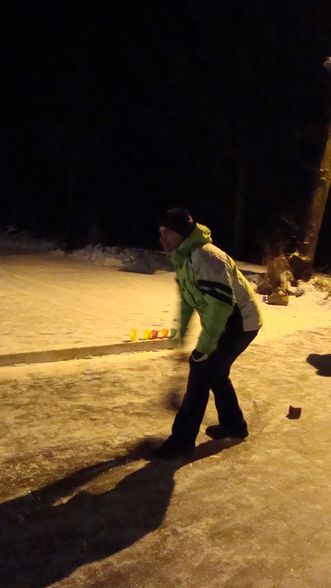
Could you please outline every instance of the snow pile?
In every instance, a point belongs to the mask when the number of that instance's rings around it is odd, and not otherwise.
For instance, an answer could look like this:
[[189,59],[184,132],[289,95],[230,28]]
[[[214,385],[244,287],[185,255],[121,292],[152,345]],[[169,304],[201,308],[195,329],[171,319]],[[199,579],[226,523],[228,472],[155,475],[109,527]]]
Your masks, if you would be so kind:
[[87,245],[80,249],[67,253],[57,242],[39,239],[25,231],[19,231],[15,226],[8,226],[0,232],[0,252],[23,253],[37,253],[48,252],[57,257],[66,255],[73,259],[77,259],[104,266],[120,267],[127,271],[148,274],[152,274],[158,271],[172,271],[172,267],[165,253],[160,251],[147,250],[140,248],[135,248],[116,246],[108,247],[100,244],[94,245]]
[[[67,254],[68,257],[74,259],[78,259],[83,261],[87,261],[99,265],[110,266],[117,265],[116,262],[118,258],[118,253],[116,250],[120,248],[112,247],[105,247],[100,244],[96,245],[87,245],[80,249],[74,250]],[[57,252],[58,255],[61,252]]]
[[88,261],[99,265],[108,266],[120,265],[122,269],[132,272],[148,274],[152,274],[156,271],[172,271],[172,267],[165,253],[158,251],[147,250],[139,248],[129,248],[116,246],[112,247],[104,246],[100,245],[88,245],[81,249],[73,251],[69,256],[75,258]]
[[0,247],[1,251],[36,253],[43,252],[53,251],[57,246],[55,242],[36,238],[26,231],[20,231],[14,226],[8,226],[0,232]]

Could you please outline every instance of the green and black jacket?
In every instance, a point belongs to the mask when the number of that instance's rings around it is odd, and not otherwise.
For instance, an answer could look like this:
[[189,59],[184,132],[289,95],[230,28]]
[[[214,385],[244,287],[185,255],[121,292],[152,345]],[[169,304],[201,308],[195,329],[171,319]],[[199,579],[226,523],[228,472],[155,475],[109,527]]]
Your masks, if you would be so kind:
[[180,289],[181,305],[180,309],[181,329],[181,338],[185,335],[189,321],[194,310],[198,312],[202,329],[195,349],[205,354],[209,355],[216,349],[220,335],[224,332],[228,320],[235,312],[240,312],[243,331],[256,331],[262,326],[262,317],[258,307],[253,288],[237,267],[233,259],[223,251],[212,244],[211,233],[208,228],[197,223],[192,233],[170,254],[170,258],[176,269],[177,279]]

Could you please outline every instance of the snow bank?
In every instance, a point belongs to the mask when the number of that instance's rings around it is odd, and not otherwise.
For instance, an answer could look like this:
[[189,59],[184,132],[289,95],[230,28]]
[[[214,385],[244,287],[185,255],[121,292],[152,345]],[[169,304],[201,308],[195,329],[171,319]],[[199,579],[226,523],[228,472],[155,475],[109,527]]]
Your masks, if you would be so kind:
[[50,241],[37,238],[25,231],[19,231],[15,226],[8,226],[0,232],[0,252],[4,253],[8,252],[13,253],[49,253],[58,257],[66,255],[70,258],[88,262],[104,266],[118,266],[127,271],[148,274],[152,274],[156,271],[172,271],[172,267],[164,252],[158,251],[147,250],[140,248],[132,248],[116,246],[110,247],[104,246],[100,244],[86,246],[68,253],[55,241]]
[[8,226],[0,232],[0,248],[1,252],[11,251],[9,252],[33,253],[47,252],[56,249],[57,245],[54,241],[43,240],[37,238],[25,231],[20,231],[14,226]]
[[[45,253],[59,257],[64,256],[102,266],[116,267],[129,272],[148,274],[153,274],[158,271],[173,271],[173,267],[164,252],[139,248],[115,246],[110,247],[99,244],[86,246],[68,253],[55,241],[39,239],[25,231],[20,231],[14,226],[8,226],[0,232],[0,253]],[[330,299],[330,276],[321,276],[314,278],[308,283],[300,283],[300,288],[304,294],[319,291],[316,302],[320,304]],[[252,284],[255,290],[261,282],[266,271],[266,266],[237,261],[238,266]]]
[[108,266],[120,265],[123,270],[140,273],[152,274],[156,271],[172,271],[172,267],[164,252],[158,251],[154,251],[137,248],[128,248],[116,246],[114,247],[107,247],[100,245],[88,245],[81,249],[74,251],[68,255],[73,258],[77,258],[101,265]]

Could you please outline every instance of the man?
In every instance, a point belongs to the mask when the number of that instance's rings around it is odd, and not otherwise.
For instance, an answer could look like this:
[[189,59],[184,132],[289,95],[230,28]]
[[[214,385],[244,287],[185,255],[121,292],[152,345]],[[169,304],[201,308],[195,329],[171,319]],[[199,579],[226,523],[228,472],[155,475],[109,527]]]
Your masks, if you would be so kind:
[[262,324],[262,318],[255,299],[254,291],[229,255],[212,244],[211,233],[207,227],[194,222],[188,210],[184,208],[175,208],[167,211],[159,221],[160,241],[175,267],[180,291],[180,306],[181,322],[180,335],[183,340],[194,309],[198,312],[202,329],[194,350],[190,355],[189,364],[190,368],[186,392],[181,406],[175,418],[170,437],[152,452],[159,458],[170,459],[182,456],[190,456],[194,450],[196,437],[207,406],[210,388],[214,395],[219,424],[206,428],[206,434],[214,439],[222,439],[227,437],[244,438],[248,435],[248,430],[233,386],[229,377],[230,369],[233,362],[246,348],[256,336]]

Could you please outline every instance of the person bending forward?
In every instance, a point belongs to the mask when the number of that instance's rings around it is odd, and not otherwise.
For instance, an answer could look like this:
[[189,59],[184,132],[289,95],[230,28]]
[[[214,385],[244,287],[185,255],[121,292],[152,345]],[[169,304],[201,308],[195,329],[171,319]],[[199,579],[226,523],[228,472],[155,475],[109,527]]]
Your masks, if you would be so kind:
[[181,406],[175,418],[169,438],[159,447],[154,449],[153,454],[161,459],[168,459],[184,456],[190,456],[194,450],[196,437],[207,406],[210,388],[213,392],[219,423],[206,428],[206,434],[215,439],[222,439],[227,437],[244,438],[248,435],[247,424],[245,420],[229,375],[234,360],[243,352],[256,336],[262,324],[262,317],[258,307],[253,288],[238,269],[234,261],[228,254],[212,244],[211,231],[205,226],[194,222],[189,211],[184,208],[175,208],[165,212],[159,222],[160,242],[175,267],[180,293],[180,336],[182,341],[194,310],[198,312],[202,329],[194,350],[189,357],[189,373],[186,392]]

